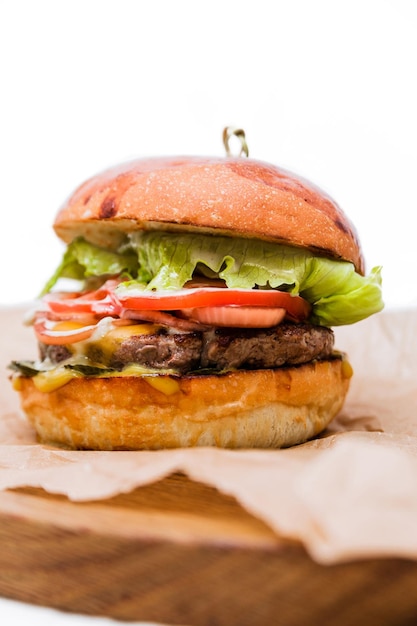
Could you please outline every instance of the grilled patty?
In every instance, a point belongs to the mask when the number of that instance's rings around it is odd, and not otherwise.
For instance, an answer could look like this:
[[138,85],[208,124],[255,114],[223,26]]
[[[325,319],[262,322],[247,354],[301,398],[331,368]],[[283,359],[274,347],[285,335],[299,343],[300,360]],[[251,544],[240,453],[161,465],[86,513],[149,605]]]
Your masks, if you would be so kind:
[[[332,353],[334,342],[332,329],[306,324],[283,323],[271,329],[245,329],[215,328],[202,332],[177,333],[163,328],[157,333],[134,335],[122,340],[110,355],[103,355],[99,344],[93,344],[88,348],[87,355],[94,363],[101,364],[120,370],[126,365],[134,363],[155,369],[172,369],[182,374],[202,368],[211,368],[216,370],[245,368],[250,369],[266,369],[289,365],[298,365],[317,359],[328,358]],[[64,361],[73,355],[67,347],[40,344],[40,355],[42,359],[49,358],[54,364]]]

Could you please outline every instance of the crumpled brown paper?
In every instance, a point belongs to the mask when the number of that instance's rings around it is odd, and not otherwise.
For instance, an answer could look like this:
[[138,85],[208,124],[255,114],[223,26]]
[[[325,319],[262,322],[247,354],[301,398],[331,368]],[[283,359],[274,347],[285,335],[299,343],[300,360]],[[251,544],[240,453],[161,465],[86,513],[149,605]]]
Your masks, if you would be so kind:
[[216,487],[219,491],[234,496],[246,510],[261,519],[280,535],[301,541],[315,560],[325,563],[376,556],[397,556],[417,559],[417,310],[386,311],[353,326],[336,329],[336,347],[348,353],[355,372],[344,409],[322,436],[308,443],[285,450],[249,450],[235,451],[210,448],[169,450],[152,452],[107,452],[67,451],[38,444],[32,430],[20,413],[17,394],[11,389],[6,366],[11,359],[23,359],[35,356],[36,349],[31,329],[22,326],[24,307],[0,309],[1,332],[0,423],[0,489],[28,486],[41,487],[49,492],[63,494],[75,501],[104,499],[165,477],[173,472],[182,471],[190,478]]

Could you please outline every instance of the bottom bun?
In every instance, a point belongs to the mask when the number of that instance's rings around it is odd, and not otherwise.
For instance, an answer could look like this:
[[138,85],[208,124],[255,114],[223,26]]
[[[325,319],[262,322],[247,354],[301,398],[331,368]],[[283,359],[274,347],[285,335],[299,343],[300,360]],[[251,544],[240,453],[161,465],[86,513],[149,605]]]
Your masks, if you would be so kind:
[[22,407],[42,442],[77,449],[112,450],[131,450],[202,446],[214,446],[228,448],[273,448],[286,447],[304,442],[322,431],[340,410],[348,390],[351,368],[343,358],[334,358],[301,366],[273,370],[237,371],[219,375],[189,376],[174,378],[167,376],[146,377],[128,376],[101,378],[75,378],[60,388],[48,393],[39,391],[31,378],[22,378],[20,392]]

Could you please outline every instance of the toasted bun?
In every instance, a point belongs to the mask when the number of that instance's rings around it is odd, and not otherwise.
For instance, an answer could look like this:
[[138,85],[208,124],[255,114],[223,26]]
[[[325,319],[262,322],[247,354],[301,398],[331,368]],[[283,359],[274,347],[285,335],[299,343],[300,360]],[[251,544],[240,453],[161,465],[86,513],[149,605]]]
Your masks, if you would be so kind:
[[233,448],[274,448],[290,446],[306,441],[323,430],[342,407],[349,386],[350,366],[342,357],[296,367],[273,370],[239,371],[222,375],[188,376],[178,379],[178,385],[171,394],[157,389],[146,378],[136,377],[94,378],[77,378],[48,394],[37,390],[32,379],[23,378],[20,394],[23,408],[42,442],[79,449],[113,450],[152,449],[199,446],[213,446]]
[[58,214],[54,226],[57,235],[67,243],[80,235],[93,242],[105,246],[117,244],[124,233],[137,229],[185,229],[268,240],[307,248],[330,257],[352,262],[359,273],[364,274],[364,262],[358,239],[353,226],[337,204],[321,190],[309,182],[289,172],[266,163],[244,158],[222,158],[179,157],[137,160],[106,171],[85,182],[68,200]]

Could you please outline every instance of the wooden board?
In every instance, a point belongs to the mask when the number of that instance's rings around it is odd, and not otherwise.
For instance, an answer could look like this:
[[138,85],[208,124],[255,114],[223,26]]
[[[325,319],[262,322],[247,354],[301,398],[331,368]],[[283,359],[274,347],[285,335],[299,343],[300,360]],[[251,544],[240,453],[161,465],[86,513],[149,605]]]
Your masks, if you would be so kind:
[[327,625],[350,626],[363,623],[369,626],[417,624],[417,563],[400,559],[376,559],[323,567],[310,559],[301,546],[281,540],[264,524],[244,511],[235,500],[204,485],[192,482],[183,475],[176,474],[156,483],[106,501],[78,503],[33,488],[0,492],[0,594],[10,598],[69,611],[132,621],[152,621],[185,626]]

